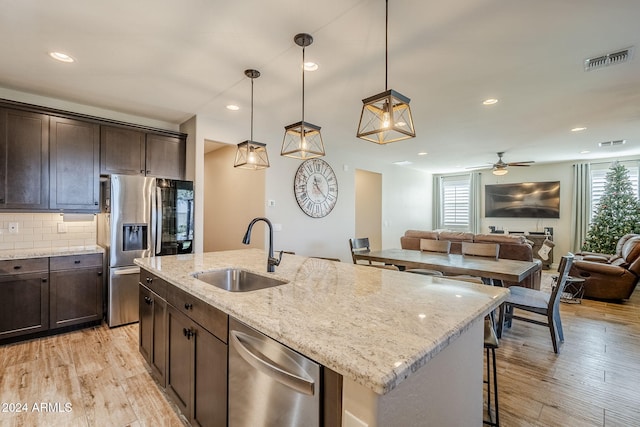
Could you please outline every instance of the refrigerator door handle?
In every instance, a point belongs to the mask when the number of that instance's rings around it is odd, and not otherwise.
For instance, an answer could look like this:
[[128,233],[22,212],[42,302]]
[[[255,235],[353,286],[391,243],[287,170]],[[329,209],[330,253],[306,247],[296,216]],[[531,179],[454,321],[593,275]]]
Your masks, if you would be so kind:
[[160,187],[155,188],[156,192],[152,194],[153,201],[152,205],[153,207],[152,212],[152,238],[155,245],[154,252],[155,250],[155,255],[159,255],[161,253],[162,247],[162,191]]

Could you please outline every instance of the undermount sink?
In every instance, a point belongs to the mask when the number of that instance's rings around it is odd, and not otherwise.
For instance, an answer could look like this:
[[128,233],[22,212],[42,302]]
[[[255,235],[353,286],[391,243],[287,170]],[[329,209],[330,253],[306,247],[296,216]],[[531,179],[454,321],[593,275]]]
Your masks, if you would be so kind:
[[273,287],[288,283],[287,281],[260,275],[245,270],[234,268],[197,273],[192,276],[204,282],[230,292],[244,292],[251,291]]

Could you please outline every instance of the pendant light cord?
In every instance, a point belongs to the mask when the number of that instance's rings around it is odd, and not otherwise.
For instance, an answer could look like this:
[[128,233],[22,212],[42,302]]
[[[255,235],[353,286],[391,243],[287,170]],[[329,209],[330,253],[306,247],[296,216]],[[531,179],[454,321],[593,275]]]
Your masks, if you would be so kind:
[[302,53],[302,122],[304,122],[305,102],[305,71],[304,67],[305,61],[305,46],[303,46]]
[[253,123],[254,105],[254,97],[253,99],[254,93],[254,78],[251,78],[251,123],[250,140],[253,141]]
[[385,91],[389,90],[388,89],[388,0],[386,0],[385,21]]

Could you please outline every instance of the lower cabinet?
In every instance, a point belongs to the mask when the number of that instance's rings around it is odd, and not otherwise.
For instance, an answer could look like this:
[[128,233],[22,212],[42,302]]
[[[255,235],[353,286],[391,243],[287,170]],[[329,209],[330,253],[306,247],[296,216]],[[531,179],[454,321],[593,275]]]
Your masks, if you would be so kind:
[[[167,304],[165,300],[146,286],[139,284],[139,351],[147,362],[151,368],[153,377],[162,387],[166,387],[166,354],[167,348],[166,344],[167,340],[166,333],[166,314]],[[158,283],[158,278],[154,280]]]
[[227,420],[227,345],[174,307],[169,305],[167,309],[168,329],[168,352],[167,391],[176,404],[193,425],[206,426],[226,426]]
[[153,377],[161,386],[166,387],[167,393],[190,423],[196,426],[210,427],[227,426],[227,345],[228,315],[168,283],[148,271],[141,269],[139,291],[140,325],[139,347],[140,352],[151,368]]
[[102,254],[91,254],[89,255],[65,256],[50,258],[50,318],[49,327],[52,329],[96,321],[100,321],[103,316],[103,287]]
[[48,258],[0,261],[0,301],[2,305],[0,312],[0,340],[45,331],[49,328],[49,267]]

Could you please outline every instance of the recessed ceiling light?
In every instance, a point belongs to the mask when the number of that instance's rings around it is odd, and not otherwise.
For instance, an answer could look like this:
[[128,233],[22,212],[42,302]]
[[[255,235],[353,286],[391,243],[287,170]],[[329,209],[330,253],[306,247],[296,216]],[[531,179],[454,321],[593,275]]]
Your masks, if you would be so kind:
[[230,104],[226,106],[227,109],[233,111],[237,111],[241,108],[239,106],[232,104]]
[[579,153],[581,154],[588,154],[592,151],[586,150],[584,150]]
[[426,152],[419,152],[418,154],[419,156],[423,156],[429,154]]
[[62,62],[71,63],[75,62],[74,58],[64,53],[60,52],[50,52],[49,54],[52,58]]
[[587,129],[586,127],[576,127],[571,129],[571,132],[578,132],[583,131]]
[[483,105],[493,105],[497,103],[498,101],[497,99],[491,98],[483,101]]
[[307,71],[316,71],[318,68],[318,64],[314,62],[305,62],[304,65],[304,70]]

